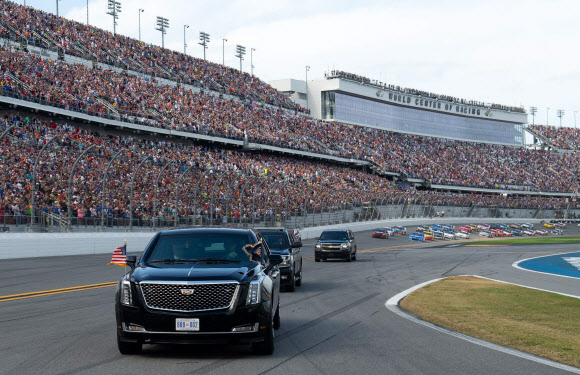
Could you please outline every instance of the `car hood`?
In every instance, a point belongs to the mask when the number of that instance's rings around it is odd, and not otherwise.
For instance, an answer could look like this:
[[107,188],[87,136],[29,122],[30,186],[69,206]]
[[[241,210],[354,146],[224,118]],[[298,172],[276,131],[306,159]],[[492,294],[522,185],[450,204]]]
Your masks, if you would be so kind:
[[290,255],[291,253],[291,249],[274,249],[270,248],[270,250],[271,254],[286,255]]
[[150,281],[233,281],[242,282],[249,281],[254,275],[260,271],[261,265],[256,262],[248,262],[242,263],[229,264],[197,263],[172,264],[162,263],[146,266],[137,266],[130,276],[132,277],[135,282]]
[[322,244],[325,243],[348,243],[348,240],[318,240],[317,244],[318,243]]

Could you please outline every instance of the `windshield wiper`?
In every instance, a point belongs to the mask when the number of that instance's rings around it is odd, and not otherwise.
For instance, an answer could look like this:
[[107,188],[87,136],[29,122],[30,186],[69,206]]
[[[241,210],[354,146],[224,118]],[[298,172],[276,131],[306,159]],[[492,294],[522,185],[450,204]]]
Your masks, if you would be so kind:
[[218,258],[205,258],[201,259],[195,259],[196,262],[221,262],[234,263],[238,263],[241,261],[237,260],[233,260]]
[[196,262],[199,260],[193,259],[180,259],[164,258],[166,259],[162,259],[152,260],[148,262],[151,263],[173,263],[192,262]]

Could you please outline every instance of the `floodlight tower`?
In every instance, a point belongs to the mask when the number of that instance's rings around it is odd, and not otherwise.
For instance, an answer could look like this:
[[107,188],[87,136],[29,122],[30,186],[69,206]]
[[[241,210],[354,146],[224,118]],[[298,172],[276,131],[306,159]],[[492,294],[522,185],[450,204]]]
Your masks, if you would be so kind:
[[187,48],[186,39],[186,28],[189,28],[189,25],[184,25],[184,54],[186,54],[186,46]]
[[164,48],[164,36],[166,33],[166,29],[169,28],[169,23],[168,19],[163,17],[157,16],[156,26],[158,27],[154,28],[162,33],[162,48]]
[[240,45],[236,45],[236,53],[235,57],[239,58],[240,60],[240,70],[242,73],[242,60],[244,60],[243,56],[246,54],[246,49],[245,47]]
[[253,77],[253,67],[254,69],[253,60],[253,53],[256,49],[255,48],[251,48],[251,74]]
[[207,45],[210,41],[210,36],[209,34],[202,31],[199,34],[199,38],[200,42],[198,44],[202,46],[203,46],[204,57],[204,61],[206,58],[206,49],[208,48]]
[[565,112],[564,110],[557,110],[557,117],[559,117],[560,121],[560,127],[562,127],[562,117],[564,116]]
[[108,11],[105,13],[112,16],[114,21],[114,36],[116,33],[116,28],[118,16],[119,13],[121,13],[121,5],[120,1],[114,0],[108,0]]
[[533,119],[533,126],[535,123],[535,115],[537,112],[537,107],[533,106],[531,106],[530,109],[530,114],[532,115]]

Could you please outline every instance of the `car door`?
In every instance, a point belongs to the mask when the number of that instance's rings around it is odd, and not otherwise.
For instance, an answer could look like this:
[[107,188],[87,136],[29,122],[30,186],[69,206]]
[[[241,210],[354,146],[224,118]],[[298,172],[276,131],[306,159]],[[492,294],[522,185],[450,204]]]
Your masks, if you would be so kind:
[[[295,273],[296,275],[300,275],[301,274],[302,266],[302,254],[301,247],[296,248],[292,247],[292,254],[294,258]],[[289,233],[290,242],[292,245],[297,242],[301,242],[294,235]]]

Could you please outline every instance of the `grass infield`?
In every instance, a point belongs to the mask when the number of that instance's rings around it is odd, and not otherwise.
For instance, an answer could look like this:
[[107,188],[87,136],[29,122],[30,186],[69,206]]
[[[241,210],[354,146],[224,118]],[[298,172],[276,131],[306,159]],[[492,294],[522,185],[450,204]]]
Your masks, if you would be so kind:
[[473,245],[493,245],[526,244],[580,244],[580,236],[571,236],[569,237],[544,237],[524,238],[494,239],[482,241],[475,241],[466,243],[466,246]]
[[580,299],[497,282],[473,277],[453,277],[438,281],[413,292],[404,298],[400,304],[403,308],[430,322],[470,336],[529,353],[572,366],[580,367]]

